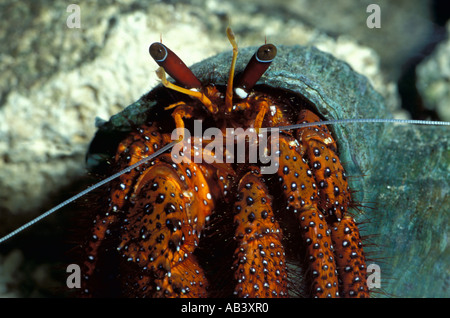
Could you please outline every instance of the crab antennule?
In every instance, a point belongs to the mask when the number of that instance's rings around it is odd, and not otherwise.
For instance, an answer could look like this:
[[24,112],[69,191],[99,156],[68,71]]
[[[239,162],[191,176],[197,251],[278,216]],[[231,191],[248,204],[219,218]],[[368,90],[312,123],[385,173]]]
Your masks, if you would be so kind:
[[168,81],[166,77],[165,70],[163,67],[159,67],[156,72],[157,75],[160,80],[165,87],[179,92],[196,98],[213,114],[217,113],[218,109],[217,108],[205,94],[199,91],[195,90],[190,90],[176,85]]
[[233,85],[235,68],[238,52],[238,48],[234,33],[233,32],[229,26],[226,30],[227,36],[233,48],[233,52],[232,61],[230,68],[226,94],[225,104],[228,112],[231,112],[232,108],[233,90]]
[[265,72],[268,68],[275,57],[277,53],[276,47],[272,44],[264,44],[257,50],[250,60],[246,67],[244,71],[237,81],[235,89],[235,93],[241,98],[246,98],[249,92]]
[[151,44],[149,48],[149,52],[152,57],[158,65],[164,68],[167,73],[179,83],[184,86],[190,88],[201,88],[202,86],[201,82],[198,79],[179,57],[168,48],[161,43],[156,42]]

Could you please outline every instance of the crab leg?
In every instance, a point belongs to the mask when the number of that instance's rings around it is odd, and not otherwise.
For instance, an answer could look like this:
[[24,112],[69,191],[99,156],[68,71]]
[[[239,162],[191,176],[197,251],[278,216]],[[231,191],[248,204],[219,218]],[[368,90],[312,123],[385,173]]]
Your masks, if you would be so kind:
[[[318,190],[318,194],[320,198],[320,207],[327,212],[327,218],[332,222],[341,220],[352,203],[349,188],[344,169],[341,164],[337,153],[336,143],[327,127],[318,125],[318,126],[309,127],[298,130],[298,139],[303,145],[317,182]],[[298,122],[313,122],[320,121],[318,116],[308,110],[302,110],[299,115]]]
[[336,248],[336,259],[338,271],[341,283],[341,293],[343,297],[365,298],[369,297],[369,293],[366,279],[367,271],[365,257],[362,247],[362,243],[358,228],[353,218],[345,216],[341,222],[336,222],[332,230],[332,238]]
[[311,170],[306,162],[302,157],[302,152],[299,144],[295,139],[287,137],[280,136],[279,141],[280,153],[278,174],[283,184],[283,188],[287,202],[287,209],[297,215],[299,220],[303,239],[307,249],[308,258],[309,278],[311,282],[311,292],[314,297],[336,297],[339,295],[338,288],[338,282],[331,238],[327,222],[317,206],[317,195],[315,181]]
[[[336,152],[336,143],[327,127],[319,125],[300,129],[298,133],[299,138],[306,150],[306,155],[312,167],[318,185],[319,207],[328,213],[327,220],[333,230],[331,235],[335,251],[337,268],[339,275],[341,297],[368,297],[365,259],[359,231],[353,219],[345,214],[353,204],[350,194],[349,187],[344,170]],[[299,122],[314,122],[320,120],[317,115],[307,110],[302,110],[299,115]]]
[[[98,254],[101,246],[108,238],[112,238],[111,233],[110,225],[116,223],[121,214],[126,203],[126,199],[137,175],[139,171],[133,170],[126,174],[121,175],[118,179],[112,182],[107,204],[109,204],[103,214],[99,214],[94,221],[95,225],[86,244],[84,252],[86,258],[83,262],[84,267],[83,269],[82,292],[84,296],[91,296],[93,291],[84,286],[89,282],[92,286],[91,280],[95,279],[94,272],[98,259]],[[152,154],[164,145],[165,141],[155,126],[142,126],[138,132],[132,133],[129,137],[119,144],[115,160],[117,163],[117,170],[121,170],[126,167],[135,163],[147,156]]]
[[282,236],[280,226],[275,220],[271,205],[271,199],[268,195],[268,191],[257,173],[249,172],[240,181],[238,188],[239,198],[235,205],[235,213],[234,221],[237,226],[235,233],[235,238],[239,243],[234,255],[235,259],[233,267],[235,271],[235,278],[237,282],[234,293],[238,297],[287,297],[287,284],[286,265],[284,249],[281,243]]
[[[198,244],[201,232],[210,215],[213,204],[208,185],[201,170],[192,162],[188,163],[172,164],[169,155],[162,155],[154,165],[144,171],[134,187],[131,199],[133,203],[128,213],[121,244],[118,249],[128,261],[136,264],[148,275],[142,275],[135,286],[146,287],[150,296],[163,297],[205,297],[207,282],[203,271],[192,254]],[[138,294],[142,291],[136,289],[127,292]]]

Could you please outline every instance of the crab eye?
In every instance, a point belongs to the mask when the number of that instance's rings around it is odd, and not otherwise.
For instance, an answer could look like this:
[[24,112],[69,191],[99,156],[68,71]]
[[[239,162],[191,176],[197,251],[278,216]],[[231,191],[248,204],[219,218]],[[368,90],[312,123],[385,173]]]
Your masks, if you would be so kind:
[[245,69],[239,78],[235,86],[235,93],[241,98],[246,98],[250,91],[268,68],[275,57],[277,53],[276,47],[272,44],[265,44],[260,47],[252,57],[248,63]]
[[149,52],[151,56],[159,66],[163,67],[165,71],[174,79],[179,83],[184,86],[190,88],[201,88],[202,84],[192,72],[178,56],[167,47],[161,43],[157,42],[151,44],[149,48]]
[[156,42],[152,44],[151,44],[149,48],[149,52],[153,59],[157,62],[162,62],[166,59],[168,54],[167,51],[166,47],[161,43]]
[[276,47],[272,44],[265,44],[258,49],[255,56],[257,61],[262,63],[266,62],[272,62],[272,61],[275,57],[277,53],[277,51]]

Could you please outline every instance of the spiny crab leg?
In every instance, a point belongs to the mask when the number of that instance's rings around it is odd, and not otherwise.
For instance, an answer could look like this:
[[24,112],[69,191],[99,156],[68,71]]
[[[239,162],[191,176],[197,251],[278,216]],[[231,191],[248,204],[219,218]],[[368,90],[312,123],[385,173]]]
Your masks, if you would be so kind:
[[238,188],[239,194],[234,206],[234,223],[236,227],[235,240],[239,243],[234,254],[235,260],[233,266],[237,283],[233,294],[238,297],[288,297],[288,285],[286,259],[284,248],[282,244],[282,229],[275,219],[275,215],[272,209],[272,200],[259,172],[255,170],[255,172],[251,171],[244,175],[240,181]]
[[309,278],[312,282],[311,291],[314,297],[335,297],[339,295],[338,288],[338,278],[335,272],[336,266],[333,253],[333,246],[328,225],[317,204],[317,190],[313,173],[306,161],[303,158],[303,150],[298,141],[293,138],[281,136],[279,139],[280,152],[278,176],[283,184],[284,196],[287,201],[287,209],[297,217],[299,221],[303,239],[307,249],[308,257]]

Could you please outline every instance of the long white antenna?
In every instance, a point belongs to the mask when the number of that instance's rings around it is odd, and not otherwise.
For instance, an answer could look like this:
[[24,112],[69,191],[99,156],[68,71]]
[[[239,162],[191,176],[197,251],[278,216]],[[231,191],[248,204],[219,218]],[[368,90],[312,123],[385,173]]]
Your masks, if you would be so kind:
[[144,158],[132,165],[122,170],[99,182],[68,199],[49,210],[42,214],[8,234],[1,238],[0,239],[0,244],[41,220],[42,219],[48,216],[70,203],[90,192],[128,172],[132,170],[146,162],[158,156],[174,146],[178,141],[173,141],[160,149],[160,150],[147,157]]
[[267,130],[289,130],[296,129],[313,126],[322,125],[333,125],[351,123],[387,123],[408,124],[419,125],[442,126],[450,126],[450,122],[440,121],[413,120],[407,119],[338,119],[334,120],[330,120],[317,122],[303,123],[285,126],[267,128]]

